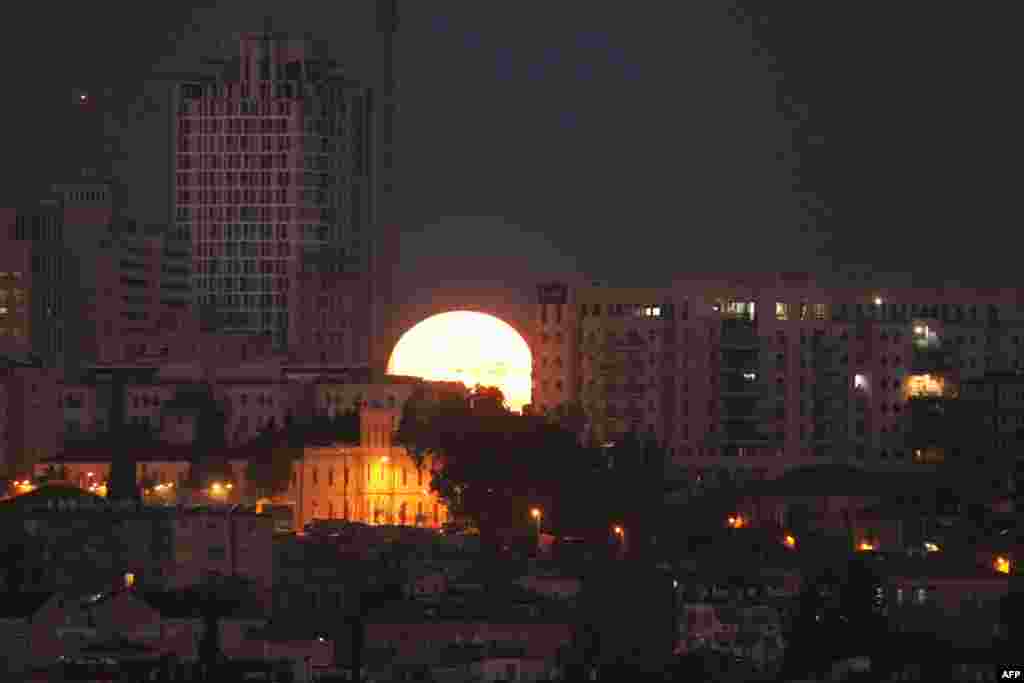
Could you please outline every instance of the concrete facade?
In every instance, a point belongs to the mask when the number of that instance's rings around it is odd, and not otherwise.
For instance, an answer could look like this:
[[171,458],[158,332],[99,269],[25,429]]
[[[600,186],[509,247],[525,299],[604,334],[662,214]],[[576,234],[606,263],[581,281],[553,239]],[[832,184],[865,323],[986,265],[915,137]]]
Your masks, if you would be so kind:
[[923,458],[908,426],[917,399],[952,398],[959,383],[994,371],[1024,371],[1024,314],[1017,289],[831,287],[799,273],[763,276],[710,276],[679,280],[665,289],[631,290],[552,283],[539,287],[533,334],[535,407],[542,411],[579,401],[589,415],[588,436],[599,442],[613,441],[628,429],[652,435],[670,451],[674,463],[692,473],[726,466],[756,476],[771,476],[789,467],[821,462],[852,462],[870,466],[909,467]]

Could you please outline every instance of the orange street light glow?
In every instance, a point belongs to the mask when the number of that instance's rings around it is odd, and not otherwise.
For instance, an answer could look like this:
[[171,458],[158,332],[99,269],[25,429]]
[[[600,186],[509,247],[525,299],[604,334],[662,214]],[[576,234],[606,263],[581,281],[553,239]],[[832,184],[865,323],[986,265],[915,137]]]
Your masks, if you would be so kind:
[[784,539],[785,545],[790,548],[795,548],[796,542],[796,538],[792,535],[786,535]]
[[871,551],[875,549],[874,545],[867,541],[863,541],[859,544],[858,549],[862,551]]
[[617,525],[613,527],[613,530],[616,535],[621,537],[623,535],[624,531],[622,526]]
[[540,518],[541,514],[541,513],[540,509],[535,507],[531,509],[531,516],[536,519]]
[[1011,566],[1010,559],[1001,556],[996,558],[994,564],[996,571],[1001,573],[1008,574],[1010,573]]
[[416,376],[431,381],[456,381],[473,388],[476,384],[500,388],[510,409],[519,412],[531,402],[532,358],[528,344],[513,327],[493,316],[471,311],[453,311],[432,316],[414,326],[403,335],[393,350],[388,366],[388,374]]

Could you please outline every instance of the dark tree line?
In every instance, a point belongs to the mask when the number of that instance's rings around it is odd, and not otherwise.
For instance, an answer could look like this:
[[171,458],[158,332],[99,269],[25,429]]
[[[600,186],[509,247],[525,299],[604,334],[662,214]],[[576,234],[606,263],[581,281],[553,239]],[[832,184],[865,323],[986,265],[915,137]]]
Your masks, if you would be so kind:
[[395,439],[420,461],[429,452],[439,457],[441,464],[430,485],[446,503],[453,514],[480,529],[483,541],[497,543],[499,533],[517,530],[527,534],[536,522],[529,515],[533,506],[542,510],[541,529],[608,542],[613,524],[628,526],[637,536],[629,548],[640,551],[649,534],[643,532],[661,497],[651,491],[660,491],[664,460],[664,451],[637,435],[630,435],[611,450],[580,445],[572,421],[574,413],[570,408],[560,415],[520,415],[510,412],[499,389],[477,386],[465,398],[452,396],[433,401],[420,392],[405,404]]

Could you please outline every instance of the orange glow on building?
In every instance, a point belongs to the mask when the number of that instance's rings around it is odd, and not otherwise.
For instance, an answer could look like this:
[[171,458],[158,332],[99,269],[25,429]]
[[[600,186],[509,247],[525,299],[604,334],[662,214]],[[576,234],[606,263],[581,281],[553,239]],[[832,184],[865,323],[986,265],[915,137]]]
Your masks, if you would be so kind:
[[789,548],[793,549],[796,545],[796,540],[794,536],[787,534],[784,538],[784,544]]
[[872,543],[866,540],[860,542],[858,546],[858,550],[863,551],[872,551],[876,549],[876,546]]
[[729,527],[734,528],[742,528],[748,526],[748,520],[740,515],[735,515],[727,518],[727,523]]
[[924,397],[940,397],[945,394],[946,386],[945,380],[942,376],[929,374],[912,375],[907,376],[904,382],[904,394],[906,399]]
[[531,401],[532,356],[528,344],[513,327],[493,316],[472,311],[455,311],[435,315],[417,324],[403,335],[393,351],[388,366],[388,374],[414,376],[433,381],[458,381],[470,388],[478,384],[498,387],[502,391],[511,410],[519,411]]
[[1006,557],[1000,556],[995,558],[994,565],[995,571],[1005,574],[1010,574],[1011,570],[1011,561]]

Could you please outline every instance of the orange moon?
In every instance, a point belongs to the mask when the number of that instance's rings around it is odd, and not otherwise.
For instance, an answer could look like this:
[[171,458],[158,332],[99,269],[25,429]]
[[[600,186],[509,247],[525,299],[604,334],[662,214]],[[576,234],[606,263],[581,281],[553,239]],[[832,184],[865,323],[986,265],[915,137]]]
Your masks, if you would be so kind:
[[460,381],[471,388],[477,384],[498,387],[503,393],[510,409],[519,413],[531,400],[532,357],[528,344],[513,327],[496,317],[482,313],[467,311],[453,311],[432,316],[415,325],[402,336],[394,348],[388,364],[388,374],[414,376],[433,381]]

